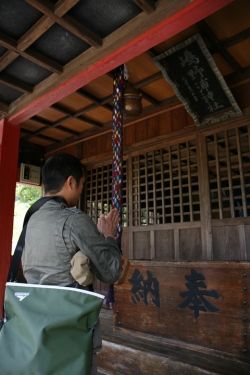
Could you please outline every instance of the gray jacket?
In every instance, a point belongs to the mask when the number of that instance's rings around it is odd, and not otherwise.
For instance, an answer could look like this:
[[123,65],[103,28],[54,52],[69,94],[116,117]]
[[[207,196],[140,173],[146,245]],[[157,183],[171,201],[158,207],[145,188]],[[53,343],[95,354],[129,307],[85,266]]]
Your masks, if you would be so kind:
[[[70,262],[75,253],[79,250],[87,256],[90,260],[91,269],[99,280],[105,283],[113,283],[117,280],[121,273],[121,256],[120,251],[114,238],[108,237],[104,240],[93,221],[82,211],[75,208],[68,208],[65,204],[50,200],[43,205],[39,210],[32,215],[28,223],[22,259],[22,264],[24,275],[28,283],[33,284],[79,287],[78,283],[73,278],[70,272],[71,266]],[[101,336],[100,332],[96,332],[94,343],[94,352],[101,346]]]

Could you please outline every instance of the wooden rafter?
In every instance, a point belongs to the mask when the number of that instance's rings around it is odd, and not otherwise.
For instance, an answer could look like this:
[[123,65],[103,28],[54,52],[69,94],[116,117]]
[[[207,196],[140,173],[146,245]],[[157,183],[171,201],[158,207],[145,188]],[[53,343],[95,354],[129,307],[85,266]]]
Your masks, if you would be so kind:
[[[54,149],[58,149],[58,147],[64,147],[68,145],[73,142],[76,142],[81,140],[83,136],[88,136],[92,134],[96,133],[96,129],[97,128],[93,127],[92,128],[81,132],[77,135],[73,135],[60,141],[60,143],[55,145],[48,146],[45,150],[50,151]],[[164,108],[169,105],[175,106],[175,108],[178,108],[183,106],[183,104],[178,100],[176,96],[172,96],[171,98],[161,101],[157,107],[158,109],[163,108]],[[143,117],[151,114],[152,112],[156,107],[152,105],[152,106],[143,109],[142,114]],[[112,120],[110,120],[102,125],[102,130],[109,129],[112,125]],[[92,104],[96,106],[98,105],[96,104]],[[140,119],[137,120],[140,121]],[[22,139],[21,142],[22,144]]]
[[11,50],[7,50],[0,58],[0,71],[5,70],[3,69],[13,62],[19,55],[19,54]]
[[100,106],[111,112],[112,112],[113,109],[112,106],[105,104],[112,100],[112,95],[110,95],[107,97],[101,100],[96,97],[93,95],[89,93],[85,90],[84,89],[80,89],[76,91],[76,93]]
[[[37,136],[49,127],[49,128],[53,127],[59,129],[60,124],[73,118],[77,118],[80,122],[86,123],[95,127],[101,128],[102,124],[91,120],[83,116],[83,113],[85,113],[99,107],[102,107],[112,112],[112,106],[108,106],[106,103],[110,102],[112,99],[112,94],[100,100],[96,97],[85,90],[80,89],[76,91],[77,94],[82,96],[87,99],[93,101],[93,103],[75,112],[67,110],[61,105],[57,104],[52,105],[51,108],[60,112],[66,115],[64,118],[59,120],[54,123],[50,123],[45,121],[38,120],[36,116],[32,118],[38,123],[45,125],[45,127],[40,129],[36,131],[36,136]],[[134,84],[134,87],[139,89],[141,87],[162,78],[162,72],[153,75]],[[159,102],[149,95],[145,93],[141,90],[139,90],[144,98],[151,103],[156,107],[160,104]],[[60,130],[64,130],[69,133],[71,132],[66,130],[68,129],[63,128]],[[72,135],[79,135],[79,133],[72,133]],[[111,73],[107,74],[112,77]]]
[[[66,116],[59,120],[53,123],[47,122],[35,116],[30,120],[33,120],[40,124],[44,125],[44,127],[37,130],[35,134],[38,138],[41,133],[49,128],[56,128],[64,131],[70,133],[65,127],[60,129],[60,125],[64,122],[69,120],[73,118],[76,118],[83,123],[87,123],[92,126],[101,128],[103,125],[93,121],[83,116],[84,113],[91,111],[99,107],[102,107],[112,112],[112,106],[106,105],[113,99],[113,94],[109,95],[102,99],[100,99],[89,93],[82,88],[76,91],[77,94],[84,97],[93,102],[93,103],[86,106],[80,109],[75,112],[65,109],[62,105],[56,104],[52,105],[51,108],[66,115]],[[154,82],[162,78],[162,73],[158,72],[135,83],[133,86],[138,89],[149,84]],[[158,107],[162,105],[167,105],[173,103],[173,98],[170,98],[170,101],[159,102],[155,99],[141,90],[139,90],[145,100],[152,104],[151,110]],[[72,131],[72,135],[74,139],[79,138],[81,133],[73,132]],[[31,133],[28,137],[23,138],[23,140],[27,140],[31,138]],[[112,78],[113,78],[112,72],[106,74]],[[104,124],[104,127],[110,126],[110,122]],[[60,142],[66,142],[64,140]]]
[[5,104],[1,102],[0,103],[0,114],[7,114],[9,110],[9,106],[8,106]]
[[35,116],[29,120],[33,121],[32,120],[38,124],[42,125],[43,126],[34,132],[35,133],[29,132],[26,136],[22,138],[22,141],[26,141],[30,139],[35,136],[38,137],[45,131],[49,129],[55,128],[69,134],[74,136],[78,136],[79,132],[74,131],[61,125],[67,121],[72,120],[70,119],[76,118],[81,122],[85,124],[88,124],[95,127],[101,128],[102,124],[84,117],[83,116],[79,117],[80,114],[77,115],[70,111],[57,104],[53,105],[51,108],[66,115],[62,118],[52,123],[36,116]]
[[221,45],[218,39],[214,33],[204,20],[201,21],[197,23],[199,27],[202,32],[211,43],[213,45],[217,46],[218,50],[223,57],[231,66],[239,75],[241,72],[242,68],[240,65],[233,57],[223,45]]
[[[40,20],[29,29],[17,42],[16,47],[18,52],[11,50],[6,51],[0,59],[0,71],[2,70],[18,57],[20,51],[24,51],[32,44],[55,23],[53,20],[45,16],[43,16]],[[55,11],[57,16],[61,17],[76,4],[80,0],[61,0],[55,4]]]
[[[167,1],[159,0],[155,10],[152,14],[146,16],[145,12],[140,13],[137,17],[129,22],[129,34],[128,31],[128,24],[124,25],[110,35],[105,38],[105,43],[98,49],[89,49],[76,58],[72,64],[67,64],[67,68],[60,76],[55,79],[54,74],[46,80],[46,85],[36,87],[35,93],[26,98],[17,101],[10,106],[10,114],[9,121],[12,123],[20,123],[33,116],[42,110],[46,108],[82,87],[91,81],[110,71],[110,66],[117,66],[128,61],[178,33],[219,9],[232,2],[232,0],[210,0],[208,5],[208,0],[194,0],[193,2],[182,0],[181,4],[177,1],[170,5]],[[32,6],[34,1],[29,0]]]
[[155,2],[151,0],[133,0],[140,8],[148,14],[150,14],[155,11]]
[[101,126],[103,125],[95,121],[93,121],[89,119],[82,116],[79,119],[79,115],[81,114],[72,113],[71,111],[67,110],[63,107],[57,104],[53,105],[52,104],[51,108],[56,109],[56,110],[61,112],[61,113],[65,114],[71,118],[76,118],[81,121],[90,125],[95,126],[99,128],[103,127]]
[[20,80],[10,77],[2,73],[0,73],[0,82],[1,82],[6,85],[24,93],[32,93],[33,91],[33,87],[20,81]]
[[78,117],[82,115],[82,114],[93,110],[99,107],[100,105],[96,103],[92,103],[94,104],[89,104],[89,105],[81,109],[79,109],[76,113],[75,111],[75,116]]
[[[154,98],[150,95],[139,89],[140,90],[138,90],[141,95],[142,95],[142,99],[143,98],[147,101],[155,106],[158,106],[159,105],[159,101]],[[135,88],[137,88],[136,85]]]
[[248,77],[248,81],[249,80],[250,70],[250,66],[249,66],[245,68],[242,68],[240,73],[235,72],[227,75],[228,76],[224,76],[224,78],[227,83],[227,84],[231,84],[236,81],[242,79],[246,77]]
[[77,4],[80,0],[59,0],[54,6],[54,12],[57,16],[61,17],[68,12],[71,8]]
[[212,45],[209,49],[210,53],[212,54],[218,52],[218,46],[220,45],[221,48],[228,48],[245,40],[250,38],[250,28],[249,28],[240,32],[225,40],[219,41],[214,45]]
[[[25,142],[26,144],[27,139],[31,139],[37,136],[36,133],[37,132],[32,132],[28,130],[22,128],[21,131],[24,134],[26,134],[26,136],[20,138],[20,143]],[[47,141],[58,144],[60,141],[54,138],[43,135],[40,134],[39,137],[40,138]]]
[[54,13],[54,6],[47,0],[24,0],[35,8],[57,23],[70,32],[94,47],[99,48],[102,44],[102,39],[97,35],[82,25],[71,17],[67,15],[60,17]]
[[148,85],[159,80],[163,78],[162,71],[155,73],[146,78],[139,81],[134,84],[135,89],[136,88],[140,88],[144,86]]
[[18,49],[23,51],[29,47],[32,44],[52,26],[53,26],[55,22],[51,19],[45,16],[41,16],[43,17],[35,23],[18,41],[17,43]]
[[[63,66],[61,65],[49,58],[36,51],[35,51],[30,48],[26,49],[26,51],[19,50],[17,46],[17,42],[13,39],[5,35],[1,32],[0,33],[0,45],[1,45],[6,48],[15,53],[15,55],[19,55],[45,68],[55,73],[59,74],[63,72]],[[3,70],[3,66],[1,66],[1,70]]]
[[[60,123],[62,123],[72,118],[76,118],[80,121],[96,126],[96,124],[92,123],[91,124],[91,120],[80,117],[86,112],[91,111],[96,108],[101,107],[112,110],[112,106],[107,107],[106,103],[110,102],[112,99],[112,95],[108,95],[106,98],[100,99],[89,93],[85,90],[81,88],[82,89],[77,90],[76,93],[93,102],[93,103],[82,108],[75,112],[67,110],[63,107],[56,104],[50,107],[67,115],[64,118],[57,122],[53,123],[53,127],[57,127],[57,129],[68,132],[67,129],[60,127]],[[154,82],[162,78],[162,72],[157,72],[133,84],[133,86],[138,89],[144,86]],[[147,100],[153,104],[150,108],[152,110],[157,107],[161,107],[165,105],[172,104],[178,101],[176,97],[168,100],[164,100],[161,102],[156,101],[155,99],[151,101],[149,97],[149,100]],[[66,142],[73,138],[75,140],[79,138],[81,133],[74,132],[76,133],[71,133],[72,137],[63,140],[59,143],[61,144]],[[153,50],[147,52],[152,58],[156,55]],[[103,124],[103,129],[110,125],[110,122]],[[112,78],[113,76],[112,72],[106,74]],[[39,137],[39,131],[37,131],[35,135]],[[47,129],[45,128],[40,130],[41,132]],[[143,97],[148,94],[144,93]],[[52,127],[50,122],[50,126],[48,127]],[[141,90],[142,94],[144,92]],[[47,122],[42,122],[45,124]],[[227,77],[224,78],[227,80]],[[145,114],[145,111],[142,112]]]
[[26,141],[35,136],[40,138],[41,134],[45,131],[49,129],[55,128],[71,135],[77,135],[80,133],[59,125],[62,124],[66,121],[67,121],[71,118],[70,116],[66,116],[58,121],[54,123],[50,123],[50,122],[45,120],[39,119],[35,116],[32,120],[33,120],[38,124],[43,125],[43,127],[34,132],[29,131],[29,134],[21,139]]

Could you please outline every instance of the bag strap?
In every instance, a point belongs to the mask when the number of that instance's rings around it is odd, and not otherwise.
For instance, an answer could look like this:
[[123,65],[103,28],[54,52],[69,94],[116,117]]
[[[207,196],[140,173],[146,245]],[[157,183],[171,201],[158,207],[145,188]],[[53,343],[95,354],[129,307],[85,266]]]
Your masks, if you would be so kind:
[[11,263],[7,279],[7,282],[15,282],[16,280],[21,260],[22,253],[25,242],[25,238],[27,226],[29,220],[33,213],[34,213],[39,210],[41,206],[42,206],[48,201],[52,199],[60,203],[65,203],[67,206],[67,203],[63,197],[57,196],[54,196],[50,197],[42,197],[31,206],[26,213],[23,224],[23,228],[17,243],[13,257]]

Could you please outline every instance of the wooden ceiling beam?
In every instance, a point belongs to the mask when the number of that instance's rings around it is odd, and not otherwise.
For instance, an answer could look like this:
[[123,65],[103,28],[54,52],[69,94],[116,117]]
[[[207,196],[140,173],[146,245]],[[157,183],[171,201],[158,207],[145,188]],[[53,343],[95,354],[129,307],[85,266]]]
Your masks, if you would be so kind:
[[[55,143],[60,144],[60,140],[50,137],[43,135],[38,135],[40,136],[37,138],[41,138],[41,139],[49,141]],[[34,136],[30,138],[30,139],[34,137]]]
[[[218,42],[222,48],[228,48],[245,40],[250,38],[250,28],[248,28],[229,38]],[[213,54],[217,52],[218,50],[218,46],[216,45],[214,45],[209,48],[210,53]]]
[[63,71],[63,67],[62,65],[43,55],[38,52],[31,49],[32,48],[28,48],[24,51],[26,52],[22,52],[19,54],[24,54],[26,57],[28,59],[45,68],[57,74],[61,74]]
[[[57,121],[53,123],[50,123],[50,122],[43,119],[37,118],[37,116],[33,116],[35,117],[29,120],[34,120],[35,122],[39,124],[44,125],[44,127],[37,130],[36,135],[38,135],[45,130],[48,129],[53,128],[57,128],[57,129],[68,133],[72,135],[77,135],[80,133],[78,132],[77,132],[60,125],[67,121],[72,117],[70,116],[65,116],[64,118]],[[45,128],[46,126],[46,129]]]
[[250,66],[247,67],[242,69],[240,74],[236,73],[236,72],[229,74],[223,77],[228,85],[232,85],[233,83],[238,81],[240,80],[248,77],[249,80],[250,74]]
[[[61,122],[52,123],[52,124],[47,121],[39,119],[38,119],[34,117],[32,120],[39,124],[44,125],[43,127],[34,132],[29,131],[25,137],[22,137],[22,140],[26,141],[31,138],[34,137],[42,137],[42,133],[47,130],[53,128],[57,128],[57,129],[69,134],[72,136],[73,135],[77,135],[80,133],[71,130],[59,125],[59,124],[63,123],[63,120],[59,121]],[[21,128],[21,132],[22,131],[25,129]],[[64,119],[65,122],[68,119]],[[50,138],[51,141],[54,138]],[[57,142],[60,142],[58,139]]]
[[79,120],[79,116],[82,116],[83,113],[89,112],[101,106],[102,107],[111,112],[113,111],[113,107],[111,106],[105,105],[105,101],[104,100],[101,104],[95,103],[89,105],[81,109],[79,109],[76,113],[75,111],[74,117],[77,117]]
[[[46,150],[48,153],[54,150],[58,150],[61,148],[71,145],[75,143],[82,142],[83,137],[87,137],[96,134],[96,130],[97,129],[93,128],[80,133],[78,136],[73,136],[68,138],[61,141],[59,145],[52,145],[47,147]],[[175,108],[179,108],[184,106],[182,102],[175,96],[172,97],[164,100],[159,103],[158,109],[161,108],[165,108],[170,106]],[[142,121],[140,120],[145,119],[151,117],[152,117],[152,112],[155,113],[155,106],[151,106],[144,109],[143,108],[142,114],[137,118],[132,120],[132,123]],[[109,121],[102,125],[102,130],[110,129],[112,126],[112,121]],[[126,119],[124,119],[125,123],[126,126]]]
[[[46,17],[47,16],[44,16],[19,39],[16,46],[19,52],[24,50],[28,48],[28,47],[54,24],[54,22]],[[20,53],[17,53],[12,50],[9,50],[2,56],[1,61],[1,70],[2,70],[18,57]]]
[[65,14],[79,2],[81,0],[59,0],[54,6],[54,12],[57,16],[61,17]]
[[105,38],[103,45],[98,49],[90,49],[86,51],[66,66],[63,73],[58,78],[53,75],[43,82],[43,85],[37,85],[33,94],[26,98],[16,100],[10,107],[10,114],[8,121],[14,124],[19,124],[24,121],[76,91],[90,82],[108,72],[112,69],[128,61],[170,38],[227,5],[233,2],[233,0],[192,0],[182,0],[171,2],[163,0],[158,0],[156,10],[152,14],[148,15],[143,12],[133,19]]
[[102,124],[95,121],[91,120],[90,119],[86,117],[81,114],[82,115],[80,115],[78,114],[74,116],[79,120],[81,120],[86,123],[94,127],[96,127],[100,129],[102,128]]
[[160,71],[156,73],[155,73],[152,75],[135,83],[134,86],[136,88],[140,88],[144,86],[148,85],[159,80],[163,78],[162,72]]
[[106,104],[110,102],[111,101],[113,101],[113,94],[112,94],[110,95],[109,95],[101,100],[101,104],[103,107],[105,103]]
[[[35,116],[31,119],[29,120],[32,120],[39,124],[47,126],[47,128],[55,128],[59,126],[65,122],[71,119],[71,116],[69,115],[67,115],[62,118],[54,122],[51,122],[44,119],[39,118],[39,116]],[[38,129],[38,133],[40,131],[41,129]],[[71,132],[70,130],[69,132]]]
[[82,25],[71,17],[67,15],[61,17],[57,16],[54,12],[54,5],[47,0],[24,0],[32,6],[41,12],[67,30],[82,40],[83,40],[94,47],[99,48],[102,44],[102,39],[97,35]]
[[[37,21],[37,23],[32,26],[18,41],[17,44],[18,49],[23,51],[36,41],[39,37],[47,31],[50,27],[54,25],[55,22],[51,19],[44,15],[41,19]],[[71,9],[75,4],[79,2],[79,0],[61,0],[56,3],[54,7],[54,11],[57,16],[61,17]]]
[[250,27],[238,33],[233,36],[222,42],[222,45],[226,48],[228,48],[245,40],[250,38]]
[[206,37],[212,45],[216,47],[218,51],[231,67],[239,74],[241,73],[242,68],[240,65],[227,50],[227,49],[223,47],[220,43],[220,42],[214,33],[208,25],[204,20],[201,21],[197,23],[202,35],[206,36]]
[[155,11],[155,2],[151,0],[133,0],[140,8],[148,14],[150,14]]
[[[32,132],[22,128],[21,127],[20,131],[25,134],[28,134],[25,136],[20,138],[20,142],[27,142],[28,139],[33,139],[31,138],[37,137],[36,132],[32,133]],[[49,141],[53,143],[60,143],[60,140],[50,137],[43,135],[39,135],[38,139],[39,138]]]
[[77,90],[76,93],[85,98],[99,105],[100,105],[101,101],[100,99],[99,99],[95,96],[89,93],[85,90],[81,88],[82,89]]
[[65,115],[66,114],[69,118],[73,118],[74,116],[74,112],[70,111],[71,110],[66,110],[66,108],[65,108],[59,104],[57,103],[53,105],[50,108]]
[[150,95],[146,93],[142,90],[138,89],[139,92],[145,100],[157,107],[160,103],[154,98]]
[[[35,51],[30,48],[26,49],[26,51],[22,51],[17,48],[17,43],[15,40],[0,32],[0,45],[14,52],[15,56],[19,55],[45,68],[57,74],[61,74],[63,71],[63,66],[59,64],[47,57]],[[3,68],[1,65],[1,70],[3,70]]]
[[[24,51],[52,26],[56,23],[51,19],[45,16],[44,16],[27,31],[17,42],[16,48],[19,50],[17,52]],[[55,4],[55,8],[58,16],[62,17],[72,7],[80,0],[60,0]],[[17,53],[9,49],[0,59],[0,65],[2,70],[18,57],[20,53]]]
[[6,85],[24,93],[32,93],[33,91],[33,87],[29,85],[24,83],[19,80],[12,77],[10,77],[2,73],[0,73],[0,82],[1,82]]
[[[94,101],[97,104],[105,108],[106,109],[110,110],[111,107],[110,106],[106,106],[106,104],[113,100],[113,94],[107,96],[101,99],[99,99],[94,96],[93,96],[86,91],[82,89],[78,89],[80,90],[77,90],[77,93],[83,94],[84,97]],[[108,73],[106,74],[112,78],[113,81],[113,76]],[[92,98],[94,99],[91,99]]]
[[[69,116],[69,120],[71,118],[76,118],[80,121],[88,124],[92,126],[97,126],[95,127],[101,128],[102,126],[103,125],[99,123],[91,120],[83,116],[82,115],[83,112],[81,110],[76,112],[74,112],[67,110],[63,107],[57,104],[55,104],[50,107],[60,112]],[[97,107],[99,106],[98,104]],[[78,117],[81,116],[83,117]]]
[[0,114],[8,114],[9,110],[9,106],[2,102],[0,102]]
[[99,104],[95,103],[94,103],[92,104],[91,104],[81,109],[76,112],[75,111],[75,116],[78,117],[82,115],[82,114],[93,110],[99,107]]
[[65,117],[53,123],[50,123],[44,120],[43,121],[39,120],[35,120],[36,122],[40,122],[42,125],[42,123],[46,125],[47,123],[49,128],[56,128],[63,131],[68,133],[72,135],[77,135],[80,133],[75,131],[74,131],[61,125],[67,121],[68,121],[73,118],[71,117],[73,116],[67,115]]
[[[22,133],[27,135],[28,136],[35,134],[31,131],[24,128],[21,128],[20,130]],[[22,137],[20,140],[22,139],[23,140],[27,137]]]
[[13,62],[19,55],[19,54],[10,50],[7,50],[0,58],[0,71],[4,70],[6,66],[7,66]]
[[[56,22],[45,16],[41,16],[43,17],[27,31],[17,42],[16,48],[19,50],[17,52],[24,51],[40,37],[44,33]],[[80,0],[59,0],[55,5],[55,13],[61,17],[76,4]],[[18,57],[21,53],[17,53],[12,50],[8,50],[0,59],[0,64],[1,68],[0,71],[2,70]],[[60,73],[61,69],[60,67],[58,73]]]
[[[112,107],[105,104],[108,102],[113,98],[111,94],[111,97],[107,102],[105,97],[104,101],[99,99],[93,95],[82,89],[80,89],[76,91],[76,93],[85,98],[106,109],[107,110],[112,112]],[[83,108],[82,108],[83,110],[85,109]]]
[[80,132],[77,132],[63,126],[58,126],[56,127],[59,131],[60,130],[69,134],[77,136],[79,133]]
[[18,49],[22,51],[26,50],[30,45],[31,45],[43,34],[52,26],[53,26],[55,22],[51,19],[45,16],[41,16],[43,17],[35,23],[18,41],[17,44]]

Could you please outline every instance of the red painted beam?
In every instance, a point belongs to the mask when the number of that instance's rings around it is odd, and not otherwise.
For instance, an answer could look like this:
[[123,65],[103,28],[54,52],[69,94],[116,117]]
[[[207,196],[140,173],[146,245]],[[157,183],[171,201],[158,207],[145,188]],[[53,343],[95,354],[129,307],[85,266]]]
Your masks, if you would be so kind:
[[18,161],[20,127],[9,123],[5,120],[0,120],[0,260],[0,305],[2,308],[2,302],[4,294],[5,285],[9,268],[11,256],[13,224],[16,181],[16,173]]
[[73,77],[48,93],[42,96],[18,112],[12,115],[8,120],[11,124],[19,124],[60,100],[74,92],[91,81],[148,50],[158,44],[170,38],[204,18],[219,10],[234,0],[195,0],[181,10],[127,44],[94,64],[89,68]]

